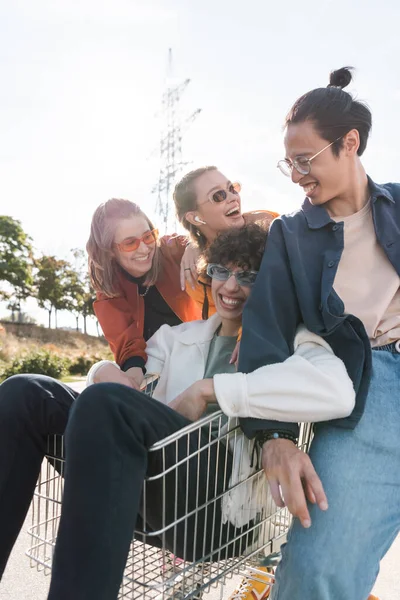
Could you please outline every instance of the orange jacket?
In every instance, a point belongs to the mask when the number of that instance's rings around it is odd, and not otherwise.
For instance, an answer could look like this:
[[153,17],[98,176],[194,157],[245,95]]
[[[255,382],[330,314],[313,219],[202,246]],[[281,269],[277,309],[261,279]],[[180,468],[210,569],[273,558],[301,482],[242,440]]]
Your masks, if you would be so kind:
[[[194,289],[187,283],[186,286],[186,291],[202,310],[202,318],[205,319],[213,315],[216,311],[215,305],[211,293],[211,284],[209,278],[199,276],[199,277]],[[243,214],[246,224],[251,223],[256,223],[263,227],[268,228],[271,223],[279,214],[273,211],[261,210],[259,211],[253,211]]]
[[[94,303],[94,311],[112,351],[118,365],[122,366],[126,360],[132,357],[141,357],[146,361],[147,357],[145,351],[146,344],[143,335],[145,306],[143,297],[139,295],[137,284],[127,279],[122,272],[118,274],[121,296],[110,298],[101,293],[97,293],[97,299]],[[184,322],[201,319],[201,308],[180,288],[180,265],[187,241],[187,237],[174,235],[160,238],[161,266],[161,273],[159,279],[156,283],[156,287],[164,299],[176,315]]]

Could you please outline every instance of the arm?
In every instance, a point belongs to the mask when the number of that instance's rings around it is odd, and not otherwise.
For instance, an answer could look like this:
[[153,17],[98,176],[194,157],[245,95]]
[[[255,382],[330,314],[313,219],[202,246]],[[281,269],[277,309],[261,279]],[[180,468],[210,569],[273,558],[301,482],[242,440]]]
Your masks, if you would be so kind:
[[[284,225],[281,219],[276,219],[273,224],[267,239],[266,249],[257,279],[243,312],[243,330],[240,349],[238,370],[243,373],[249,373],[263,366],[283,362],[293,354],[293,342],[301,318],[282,229]],[[277,430],[281,429],[292,432],[297,436],[298,428],[297,423],[286,423],[249,418],[241,418],[241,426],[247,437],[252,438],[258,430]]]
[[143,379],[143,373],[142,369],[133,367],[125,372],[121,371],[120,367],[114,362],[106,360],[102,360],[92,365],[87,375],[86,382],[86,387],[96,383],[103,383],[107,382],[118,383],[139,390]]
[[[283,230],[285,226],[288,236],[296,234],[289,231],[289,224],[277,218],[272,225],[267,241],[266,250],[257,280],[244,310],[243,321],[243,332],[239,357],[239,372],[248,373],[266,365],[283,362],[293,354],[292,345],[301,316],[289,261]],[[277,439],[264,442],[262,453],[262,465],[266,475],[274,501],[280,507],[286,505],[291,513],[299,518],[303,526],[309,527],[311,522],[306,500],[318,504],[321,510],[326,510],[328,506],[322,484],[314,468],[308,455],[299,450],[290,440]],[[298,436],[298,424],[246,418],[241,420],[241,426],[245,434],[251,438],[260,430],[286,430]]]
[[247,375],[241,373],[216,375],[211,379],[197,381],[174,400],[170,406],[193,421],[199,418],[204,412],[208,403],[217,402],[224,413],[230,417],[252,416],[258,418],[269,418],[274,420],[312,422],[324,421],[347,416],[352,412],[355,402],[355,392],[343,362],[335,356],[327,343],[321,338],[303,328],[296,337],[295,343],[296,347],[295,354],[282,363],[262,367]]
[[200,254],[200,250],[198,246],[190,241],[190,240],[187,236],[177,235],[165,236],[161,239],[161,245],[164,251],[168,252],[172,258],[180,267],[180,280],[182,292],[186,287],[186,281],[193,290],[198,279],[197,264]]
[[254,417],[262,419],[271,419],[284,422],[298,421],[305,422],[317,422],[346,417],[352,412],[355,402],[355,392],[343,362],[335,356],[328,344],[320,337],[301,327],[295,339],[295,354],[283,362],[262,367],[247,375],[242,373],[214,375],[214,389],[217,401],[225,414],[231,417]]
[[212,379],[206,379],[197,381],[175,398],[168,406],[188,419],[192,421],[196,421],[201,418],[205,411],[208,403],[216,401]]
[[124,296],[112,298],[107,298],[100,295],[94,303],[94,310],[106,338],[114,355],[116,363],[125,371],[133,367],[138,367],[143,369],[146,361],[146,344],[143,337],[143,325],[135,318],[134,309]]
[[198,278],[197,263],[200,256],[200,251],[199,247],[194,244],[189,242],[186,247],[182,258],[180,272],[181,289],[185,291],[186,281],[190,287],[194,289]]

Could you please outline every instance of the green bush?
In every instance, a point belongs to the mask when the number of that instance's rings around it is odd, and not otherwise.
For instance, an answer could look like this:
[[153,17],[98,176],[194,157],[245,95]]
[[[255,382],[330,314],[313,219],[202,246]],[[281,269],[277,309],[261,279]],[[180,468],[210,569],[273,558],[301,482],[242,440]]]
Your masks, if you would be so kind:
[[26,373],[32,373],[44,375],[57,379],[61,378],[67,374],[70,364],[70,359],[58,355],[45,350],[41,350],[37,351],[34,351],[26,355],[18,357],[10,364],[5,368],[1,374],[1,378],[5,379],[14,375]]
[[72,375],[86,375],[93,364],[103,359],[102,357],[94,355],[90,356],[91,355],[83,355],[85,354],[79,356],[73,360],[69,367],[69,373]]

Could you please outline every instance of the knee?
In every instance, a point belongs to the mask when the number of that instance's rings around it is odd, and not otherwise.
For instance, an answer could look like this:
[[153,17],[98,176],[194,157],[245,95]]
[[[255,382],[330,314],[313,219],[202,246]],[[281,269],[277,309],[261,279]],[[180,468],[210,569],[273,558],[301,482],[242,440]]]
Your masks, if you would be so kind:
[[36,395],[37,387],[37,376],[31,375],[15,375],[8,378],[0,385],[0,408],[3,419],[6,414],[19,414],[22,410],[26,408],[31,401]]
[[109,389],[109,384],[103,383],[95,384],[89,386],[82,391],[75,403],[73,411],[74,413],[85,414],[104,412],[109,412],[112,408],[112,390]]
[[66,445],[70,447],[74,446],[81,447],[81,443],[87,444],[89,441],[97,446],[115,435],[118,443],[122,431],[126,431],[127,413],[127,405],[130,401],[135,402],[133,390],[123,385],[111,383],[100,383],[91,385],[82,392],[72,407],[66,434]]
[[73,413],[74,418],[88,418],[93,422],[99,422],[103,421],[110,423],[116,415],[121,413],[121,410],[128,401],[131,405],[136,402],[136,397],[138,393],[134,390],[120,384],[112,383],[99,383],[88,386],[80,395],[74,404]]
[[295,522],[287,543],[282,549],[282,559],[281,570],[285,572],[284,578],[290,577],[291,581],[299,583],[304,579],[315,582],[319,578],[329,578],[332,571],[334,561],[334,557],[330,552],[330,548],[329,543],[320,544],[320,536],[309,535],[311,530],[302,530],[302,526],[297,522]]

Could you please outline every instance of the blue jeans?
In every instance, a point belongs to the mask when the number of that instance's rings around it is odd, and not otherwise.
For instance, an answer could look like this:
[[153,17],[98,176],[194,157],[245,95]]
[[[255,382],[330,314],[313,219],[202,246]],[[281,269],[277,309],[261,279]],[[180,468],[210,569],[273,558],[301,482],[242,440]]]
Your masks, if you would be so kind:
[[346,430],[325,424],[317,429],[310,453],[311,460],[322,481],[329,503],[329,509],[324,513],[313,505],[309,506],[312,524],[310,529],[304,529],[296,518],[289,533],[288,540],[282,551],[282,561],[277,571],[277,582],[273,589],[272,600],[366,600],[373,586],[379,571],[379,563],[395,539],[400,529],[400,355],[385,351],[373,351],[373,373],[365,412],[360,422],[354,430]]

